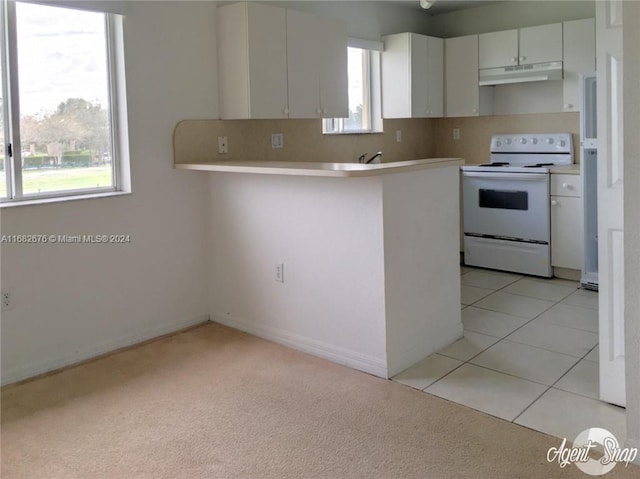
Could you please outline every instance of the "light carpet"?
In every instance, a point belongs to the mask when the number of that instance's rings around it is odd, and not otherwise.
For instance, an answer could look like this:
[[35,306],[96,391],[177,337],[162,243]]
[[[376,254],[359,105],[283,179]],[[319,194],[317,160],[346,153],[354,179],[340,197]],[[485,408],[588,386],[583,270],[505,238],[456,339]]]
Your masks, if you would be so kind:
[[[2,454],[1,475],[2,479],[145,478],[297,478],[522,478],[587,477],[572,464],[563,469],[546,461],[547,449],[559,446],[560,440],[405,387],[212,323],[201,326],[21,384],[5,387],[2,391]],[[619,465],[605,477],[638,478],[638,467],[626,469]]]

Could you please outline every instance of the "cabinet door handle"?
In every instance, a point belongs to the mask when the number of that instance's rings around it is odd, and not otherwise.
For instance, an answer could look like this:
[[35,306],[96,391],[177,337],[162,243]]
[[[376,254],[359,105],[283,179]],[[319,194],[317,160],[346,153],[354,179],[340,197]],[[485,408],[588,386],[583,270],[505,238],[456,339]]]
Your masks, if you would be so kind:
[[522,62],[526,60],[526,56],[521,56],[519,60]]
[[511,63],[517,63],[518,59],[517,57],[512,57],[511,61],[513,62]]
[[557,200],[553,199],[555,200],[551,200],[551,205],[553,206],[557,206],[558,204]]
[[474,113],[478,113],[478,109],[475,108],[471,111]]
[[573,186],[565,182],[566,183],[562,183],[562,187],[565,189],[569,189],[569,190],[573,189]]
[[573,104],[567,103],[564,105],[565,110],[566,109],[573,109]]
[[289,110],[288,108],[284,108],[283,111],[284,114],[287,115],[289,114]]

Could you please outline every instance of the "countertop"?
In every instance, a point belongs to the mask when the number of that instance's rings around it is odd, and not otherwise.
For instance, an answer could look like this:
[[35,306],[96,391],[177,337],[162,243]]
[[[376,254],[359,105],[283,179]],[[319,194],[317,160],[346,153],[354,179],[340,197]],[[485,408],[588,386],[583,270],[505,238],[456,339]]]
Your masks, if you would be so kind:
[[432,158],[426,159],[371,164],[349,163],[295,162],[257,161],[237,161],[229,160],[225,161],[175,164],[175,168],[181,169],[217,172],[280,175],[307,176],[334,177],[365,177],[407,172],[428,169],[463,165],[465,160],[458,158]]
[[563,166],[557,166],[550,169],[551,174],[563,174],[580,175],[580,164],[575,164]]

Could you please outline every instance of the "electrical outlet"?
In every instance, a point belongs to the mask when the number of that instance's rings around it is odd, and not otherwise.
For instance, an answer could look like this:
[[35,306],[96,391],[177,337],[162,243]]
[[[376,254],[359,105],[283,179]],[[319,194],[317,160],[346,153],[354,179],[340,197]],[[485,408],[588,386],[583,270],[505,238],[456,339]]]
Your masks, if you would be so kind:
[[280,264],[276,264],[275,278],[277,282],[284,283],[284,263],[278,263]]
[[453,140],[460,140],[460,129],[458,128],[454,128],[453,131],[453,136],[452,134]]
[[271,141],[272,149],[282,149],[283,147],[283,134],[281,133],[273,133],[271,137]]
[[396,130],[396,142],[401,142],[402,140],[402,131],[400,130]]
[[218,136],[218,153],[221,154],[227,154],[228,152],[228,140],[227,136]]
[[1,294],[1,311],[5,311],[13,309],[13,305],[12,298],[10,292],[4,291]]

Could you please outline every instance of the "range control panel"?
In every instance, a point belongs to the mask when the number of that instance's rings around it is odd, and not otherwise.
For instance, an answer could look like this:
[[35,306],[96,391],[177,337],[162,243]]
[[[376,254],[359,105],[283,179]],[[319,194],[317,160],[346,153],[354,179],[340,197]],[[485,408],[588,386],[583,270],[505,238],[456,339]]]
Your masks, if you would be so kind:
[[498,134],[492,136],[490,150],[491,153],[540,153],[573,154],[573,148],[572,135],[569,133],[552,133],[548,134]]

